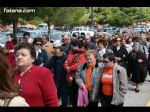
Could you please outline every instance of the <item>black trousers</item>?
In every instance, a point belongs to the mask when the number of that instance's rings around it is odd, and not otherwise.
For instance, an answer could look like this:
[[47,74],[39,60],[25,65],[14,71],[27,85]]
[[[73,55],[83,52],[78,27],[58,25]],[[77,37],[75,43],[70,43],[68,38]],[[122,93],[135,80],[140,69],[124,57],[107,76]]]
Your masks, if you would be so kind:
[[101,106],[104,107],[123,107],[123,103],[118,105],[113,105],[111,104],[112,98],[112,96],[107,96],[103,94],[101,98]]
[[86,107],[98,107],[98,102],[89,102],[88,106]]
[[75,79],[74,79],[71,84],[68,85],[68,91],[70,100],[73,107],[77,107],[77,103],[78,93],[78,88],[79,88],[75,81]]

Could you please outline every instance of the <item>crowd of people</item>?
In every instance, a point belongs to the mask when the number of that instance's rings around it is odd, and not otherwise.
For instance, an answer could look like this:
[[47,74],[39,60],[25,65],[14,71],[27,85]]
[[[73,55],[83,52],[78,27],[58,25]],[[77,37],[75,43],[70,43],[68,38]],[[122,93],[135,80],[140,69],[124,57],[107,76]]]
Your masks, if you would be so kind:
[[[138,93],[140,92],[140,86],[144,83],[148,73],[150,76],[150,35],[146,34],[138,34],[134,35],[125,33],[121,34],[115,34],[111,36],[107,35],[102,35],[102,36],[95,34],[95,36],[91,37],[88,35],[82,35],[74,34],[72,37],[66,34],[62,35],[62,42],[51,42],[49,36],[44,36],[41,38],[36,38],[32,39],[29,33],[25,31],[23,40],[16,39],[13,35],[9,34],[7,38],[8,38],[4,48],[1,48],[0,57],[1,61],[0,66],[0,78],[1,82],[0,87],[1,92],[8,93],[8,97],[12,93],[17,95],[17,99],[22,101],[21,106],[41,106],[62,107],[66,107],[71,104],[74,107],[78,107],[80,99],[80,107],[82,101],[84,106],[89,107],[98,107],[98,103],[101,103],[101,106],[114,106],[121,107],[124,105],[125,97],[128,87],[127,88],[128,81],[132,81],[135,86],[135,92]],[[87,92],[87,94],[78,94],[83,92]],[[9,104],[13,106],[13,101]],[[84,98],[88,98],[85,102]]]

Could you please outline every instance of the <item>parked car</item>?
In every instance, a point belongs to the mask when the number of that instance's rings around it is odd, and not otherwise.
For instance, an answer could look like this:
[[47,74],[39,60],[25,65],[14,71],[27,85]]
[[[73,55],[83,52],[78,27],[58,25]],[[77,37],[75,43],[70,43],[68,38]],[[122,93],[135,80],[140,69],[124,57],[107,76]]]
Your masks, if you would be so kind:
[[51,42],[60,41],[62,40],[62,36],[64,33],[60,31],[56,32],[52,32],[50,35],[50,38]]
[[111,36],[112,34],[105,32],[98,32],[95,34],[98,34],[100,36],[107,35]]
[[46,23],[43,23],[39,24],[37,29],[48,31],[48,24]]
[[25,30],[25,32],[29,32],[30,33],[30,37],[34,39],[34,38],[41,37],[42,37],[42,33],[38,30]]
[[136,27],[135,29],[134,27],[134,31],[139,33],[143,33],[147,31],[146,30],[145,28]]
[[3,47],[4,47],[7,40],[7,38],[5,37],[0,37],[0,46]]
[[1,31],[1,34],[5,36],[9,35],[7,34],[12,34],[14,32],[12,31]]
[[71,36],[75,33],[79,33],[80,37],[82,35],[88,35],[92,37],[93,35],[94,37],[94,31],[91,31],[89,27],[83,27],[85,26],[81,27],[77,27],[73,28],[72,33],[71,31]]

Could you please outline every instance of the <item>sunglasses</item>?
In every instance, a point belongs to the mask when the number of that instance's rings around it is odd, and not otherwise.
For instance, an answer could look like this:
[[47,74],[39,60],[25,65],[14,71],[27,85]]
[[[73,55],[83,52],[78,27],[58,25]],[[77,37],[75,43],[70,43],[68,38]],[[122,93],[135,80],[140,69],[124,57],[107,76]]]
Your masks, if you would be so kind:
[[42,46],[42,44],[40,44],[36,43],[36,46]]

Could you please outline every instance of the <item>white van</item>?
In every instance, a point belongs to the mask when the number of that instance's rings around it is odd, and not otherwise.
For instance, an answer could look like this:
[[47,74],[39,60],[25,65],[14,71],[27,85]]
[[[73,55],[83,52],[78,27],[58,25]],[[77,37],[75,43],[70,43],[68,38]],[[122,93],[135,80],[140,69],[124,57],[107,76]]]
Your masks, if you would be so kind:
[[48,24],[46,23],[42,23],[38,25],[38,29],[44,30],[48,30]]

